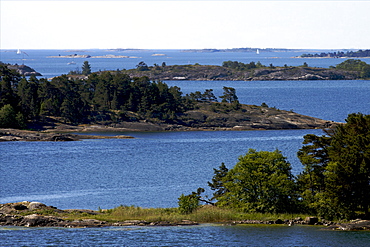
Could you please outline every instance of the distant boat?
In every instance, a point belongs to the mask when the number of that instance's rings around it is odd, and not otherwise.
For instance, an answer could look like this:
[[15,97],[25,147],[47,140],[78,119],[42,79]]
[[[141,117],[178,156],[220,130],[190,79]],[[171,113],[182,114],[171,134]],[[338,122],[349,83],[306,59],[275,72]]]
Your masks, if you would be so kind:
[[69,62],[68,65],[72,65],[77,64],[73,61],[71,62]]
[[21,54],[22,53],[20,49],[18,49],[17,52],[17,54]]
[[259,49],[257,49],[256,54],[260,54]]

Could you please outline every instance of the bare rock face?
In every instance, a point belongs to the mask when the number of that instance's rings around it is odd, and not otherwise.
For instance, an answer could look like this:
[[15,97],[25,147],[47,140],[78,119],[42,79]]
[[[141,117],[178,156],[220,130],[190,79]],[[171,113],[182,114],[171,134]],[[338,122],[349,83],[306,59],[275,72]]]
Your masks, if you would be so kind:
[[26,76],[32,76],[30,75],[38,76],[42,76],[42,74],[36,71],[30,67],[25,65],[19,65],[15,64],[17,65],[10,65],[6,66],[10,69],[13,69],[17,71],[20,74]]

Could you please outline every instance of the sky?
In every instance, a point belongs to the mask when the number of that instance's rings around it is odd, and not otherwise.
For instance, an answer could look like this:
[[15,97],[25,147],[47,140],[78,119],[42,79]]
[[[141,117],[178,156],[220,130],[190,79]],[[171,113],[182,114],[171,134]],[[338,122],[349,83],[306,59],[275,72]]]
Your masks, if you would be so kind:
[[153,0],[136,0],[94,1],[88,0],[76,1],[68,0],[56,1],[52,0],[36,1],[0,0],[0,16],[1,20],[0,39],[0,49],[98,49],[121,48],[152,49],[196,49],[215,48],[219,49],[248,47],[259,48],[322,49],[370,49],[370,0],[356,1],[352,0],[308,1],[304,0],[290,1],[241,0],[237,1],[225,0],[188,1],[176,0],[159,1]]

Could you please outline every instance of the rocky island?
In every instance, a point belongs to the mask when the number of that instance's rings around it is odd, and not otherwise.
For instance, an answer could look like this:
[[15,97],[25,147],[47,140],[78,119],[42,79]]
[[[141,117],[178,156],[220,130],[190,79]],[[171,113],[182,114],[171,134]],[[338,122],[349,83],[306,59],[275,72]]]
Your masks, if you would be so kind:
[[[269,107],[265,105],[261,106],[240,104],[240,108],[236,110],[232,110],[228,104],[218,103],[198,103],[199,108],[186,111],[171,122],[155,119],[137,119],[137,115],[132,113],[126,117],[131,118],[131,121],[106,121],[103,123],[85,124],[79,125],[67,124],[60,119],[56,118],[44,118],[43,122],[28,122],[28,128],[35,131],[26,130],[8,129],[10,128],[0,129],[0,141],[74,141],[83,139],[132,138],[124,135],[105,136],[89,135],[88,132],[121,132],[144,131],[210,131],[223,130],[221,131],[260,130],[299,129],[329,128],[337,123],[303,115],[291,111],[287,111]],[[71,134],[79,132],[81,134]]]
[[370,66],[363,61],[350,59],[332,68],[324,68],[310,67],[305,63],[301,66],[290,66],[286,65],[282,67],[278,67],[273,65],[265,66],[258,62],[251,62],[246,64],[241,62],[233,61],[225,61],[222,66],[212,65],[202,65],[198,64],[190,65],[175,65],[167,66],[164,64],[160,65],[149,66],[142,62],[138,64],[136,69],[125,70],[124,72],[133,77],[146,76],[153,80],[184,80],[229,81],[253,81],[292,80],[296,81],[301,80],[347,80],[370,79]]
[[[8,64],[6,65],[9,69],[17,71],[20,75],[27,76],[32,76],[30,75],[37,76],[42,76],[42,74],[38,72],[37,72],[32,68],[23,64],[24,65],[16,65],[18,64],[12,65]],[[0,64],[1,66],[1,61]]]
[[[137,131],[239,130],[266,130],[326,128],[337,123],[303,115],[294,112],[271,107],[264,103],[259,106],[255,105],[240,104],[234,88],[224,87],[223,95],[217,98],[213,93],[213,89],[207,89],[203,92],[197,91],[183,96],[179,88],[175,86],[170,87],[164,82],[152,80],[146,76],[138,77],[134,75],[129,75],[130,71],[103,71],[89,74],[85,79],[64,75],[56,77],[51,80],[33,78],[29,80],[14,76],[3,76],[6,85],[14,85],[13,89],[4,87],[4,104],[0,106],[0,128],[5,128],[0,133],[0,139],[4,141],[25,140],[65,141],[85,139],[79,135],[65,134],[78,132]],[[180,71],[194,70],[205,75],[228,68],[194,65],[190,67],[181,67]],[[178,66],[165,67],[162,71],[171,71],[172,75],[185,75],[179,73],[173,74]],[[15,72],[6,67],[1,73],[7,75]],[[136,73],[150,73],[151,70],[135,69]],[[25,129],[30,131],[15,131],[9,129]],[[140,65],[145,68],[145,64]]]

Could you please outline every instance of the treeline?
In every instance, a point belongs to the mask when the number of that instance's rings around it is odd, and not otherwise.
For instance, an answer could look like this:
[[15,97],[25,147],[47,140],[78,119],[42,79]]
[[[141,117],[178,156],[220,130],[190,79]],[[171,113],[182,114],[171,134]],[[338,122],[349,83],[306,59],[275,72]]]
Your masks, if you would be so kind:
[[335,66],[336,69],[340,69],[348,71],[354,71],[358,72],[360,78],[363,79],[369,79],[370,77],[370,65],[358,59],[349,59]]
[[302,54],[301,57],[330,57],[334,58],[345,57],[370,57],[370,50],[360,50],[356,51],[352,51],[342,52],[343,51],[324,53],[325,52],[318,54],[319,53],[313,54]]
[[131,78],[127,75],[120,72],[110,73],[111,72],[93,73],[86,80],[78,79],[69,79],[66,75],[58,76],[49,81],[45,79],[38,79],[35,77],[23,78],[17,73],[2,66],[0,69],[1,83],[0,92],[0,110],[4,108],[15,113],[2,115],[3,116],[9,116],[14,121],[13,115],[19,115],[18,119],[11,126],[19,127],[23,125],[25,120],[29,120],[36,119],[42,116],[47,116],[62,117],[66,122],[73,123],[96,122],[94,121],[110,120],[111,116],[108,113],[116,110],[120,112],[116,117],[125,121],[125,112],[134,112],[143,117],[152,118],[157,118],[163,120],[171,120],[176,118],[176,115],[192,107],[191,102],[183,97],[179,87],[170,87],[166,84],[162,82],[151,82],[148,77],[135,78]]
[[230,208],[249,213],[302,213],[320,216],[326,219],[351,219],[358,218],[369,219],[370,215],[369,209],[370,203],[370,115],[358,114],[349,114],[345,124],[339,125],[332,129],[326,130],[326,135],[318,136],[311,134],[304,136],[304,145],[297,154],[303,166],[303,170],[298,176],[294,176],[291,171],[291,166],[279,150],[271,152],[250,149],[247,154],[239,157],[239,162],[229,170],[224,163],[214,171],[214,175],[208,185],[214,192],[211,198],[200,196],[205,190],[201,188],[189,195],[181,195],[179,199],[179,208],[184,213],[190,213],[199,207],[200,201],[206,202],[222,208]]
[[[84,79],[77,78],[73,79],[65,75],[56,77],[51,80],[37,78],[33,76],[29,78],[21,77],[15,70],[11,70],[4,66],[0,66],[0,127],[24,128],[27,121],[41,119],[46,116],[59,117],[67,123],[75,124],[82,123],[90,123],[106,121],[135,121],[145,119],[152,119],[156,121],[173,122],[184,112],[194,108],[198,102],[216,102],[217,98],[211,89],[207,89],[204,93],[198,91],[183,96],[179,87],[173,86],[169,87],[166,83],[159,81],[152,81],[146,76],[132,78],[122,71],[93,73]],[[234,89],[225,86],[223,96],[219,96],[223,102],[233,103],[237,107],[239,103]]]
[[248,70],[256,68],[262,68],[267,66],[262,65],[259,61],[256,63],[252,61],[253,62],[248,63],[244,63],[236,61],[225,61],[222,63],[222,67],[224,67],[239,70]]

